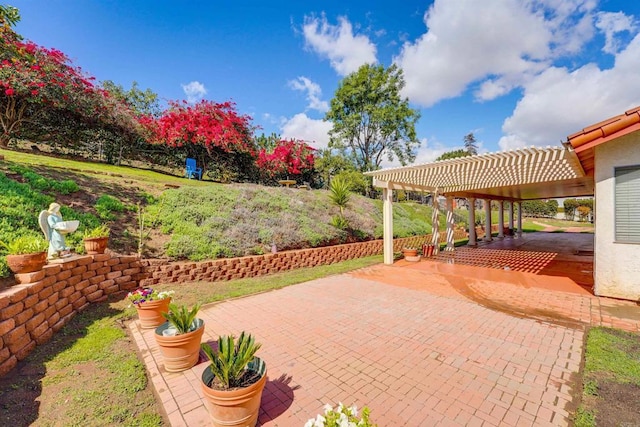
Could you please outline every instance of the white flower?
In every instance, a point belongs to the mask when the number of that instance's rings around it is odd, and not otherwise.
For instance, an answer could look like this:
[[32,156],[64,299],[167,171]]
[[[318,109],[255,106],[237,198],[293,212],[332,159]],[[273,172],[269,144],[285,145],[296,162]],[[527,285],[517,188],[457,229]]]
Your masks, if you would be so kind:
[[333,411],[333,407],[331,405],[327,404],[325,404],[323,408],[325,414],[329,414],[328,413]]

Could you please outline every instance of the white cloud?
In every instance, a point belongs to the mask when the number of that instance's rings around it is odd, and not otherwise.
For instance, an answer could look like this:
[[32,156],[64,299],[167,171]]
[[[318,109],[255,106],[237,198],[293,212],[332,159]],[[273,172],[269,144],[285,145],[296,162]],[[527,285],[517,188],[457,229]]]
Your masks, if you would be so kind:
[[292,138],[306,141],[312,147],[316,149],[327,148],[329,141],[329,132],[332,128],[332,123],[317,119],[309,118],[305,113],[299,113],[289,119],[285,120],[281,126],[281,135],[283,139],[287,139]]
[[193,81],[185,85],[186,84],[182,84],[181,86],[184,92],[187,97],[187,101],[190,103],[194,103],[201,100],[207,93],[205,86],[201,83],[197,81]]
[[638,105],[638,96],[640,89],[640,33],[616,56],[614,66],[610,69],[600,69],[596,64],[587,64],[572,72],[565,68],[552,67],[542,73],[526,85],[524,96],[518,103],[512,115],[504,121],[502,129],[505,135],[499,142],[501,149],[509,149],[532,145],[556,145],[569,135],[585,127]]
[[507,93],[513,89],[524,85],[551,65],[553,60],[563,55],[578,52],[585,43],[593,37],[593,10],[596,2],[589,0],[534,0],[525,2],[518,0],[497,0],[482,2],[475,0],[436,0],[425,15],[426,33],[413,42],[405,43],[400,53],[394,60],[403,70],[406,82],[404,94],[413,101],[424,106],[430,106],[441,100],[461,95],[472,84],[480,85],[474,94],[478,100],[489,100]]
[[322,112],[328,111],[329,107],[327,102],[321,100],[321,96],[322,92],[320,86],[306,77],[302,76],[288,82],[290,88],[307,93],[307,99],[309,103],[307,106],[308,109],[313,109]]
[[597,14],[596,27],[604,33],[605,37],[605,44],[602,50],[606,53],[615,54],[619,51],[620,46],[618,41],[615,37],[618,33],[627,31],[629,32],[635,29],[635,25],[632,18],[621,12],[611,13],[613,12],[601,12]]
[[324,58],[329,59],[331,66],[339,75],[344,76],[355,71],[362,65],[366,63],[376,63],[376,46],[364,35],[354,35],[352,25],[346,17],[338,17],[338,25],[329,24],[324,14],[320,18],[306,15],[303,26],[303,33],[307,47]]

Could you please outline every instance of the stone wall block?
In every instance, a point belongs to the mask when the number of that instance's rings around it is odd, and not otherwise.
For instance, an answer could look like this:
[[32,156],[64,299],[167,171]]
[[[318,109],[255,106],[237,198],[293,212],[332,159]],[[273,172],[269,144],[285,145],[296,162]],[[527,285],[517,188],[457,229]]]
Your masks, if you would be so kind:
[[71,277],[73,274],[71,270],[64,270],[55,275],[57,281],[65,280]]
[[116,283],[115,282],[114,280],[104,280],[98,284],[100,289],[104,289],[103,290],[112,286]]
[[32,332],[45,321],[45,317],[43,313],[38,313],[30,319],[25,323],[26,329],[30,334]]
[[21,302],[17,302],[19,303],[12,304],[8,306],[0,312],[0,321],[6,320],[12,318],[22,311],[25,305]]
[[113,271],[106,274],[105,275],[106,278],[109,279],[113,279],[123,276],[123,271]]
[[62,269],[61,265],[57,264],[49,264],[44,266],[43,271],[45,272],[45,276],[49,276],[58,274]]
[[96,276],[89,279],[89,282],[93,285],[98,284],[106,279],[104,275],[98,275],[100,276]]
[[77,275],[81,275],[86,272],[88,270],[86,265],[82,265],[84,266],[79,266],[72,269],[71,268],[72,275],[76,276]]
[[96,275],[105,275],[111,272],[111,267],[105,266],[106,267],[102,267],[96,270]]
[[0,364],[0,376],[4,375],[14,368],[17,364],[18,363],[17,358],[14,354],[11,357],[4,362]]
[[92,277],[96,276],[96,272],[94,271],[87,271],[83,273],[82,274],[82,280],[86,280]]
[[10,331],[14,329],[16,325],[14,318],[10,318],[0,322],[0,337],[4,336],[6,334]]
[[81,256],[81,257],[76,259],[76,262],[78,266],[88,265],[92,263],[94,261],[93,257],[89,255],[84,255],[86,256]]
[[54,292],[58,292],[68,286],[68,282],[66,280],[62,280],[53,284],[52,288]]
[[29,308],[21,312],[14,317],[16,325],[21,325],[25,323],[30,319],[31,319],[34,313],[33,309]]
[[14,275],[16,282],[20,284],[26,284],[35,282],[41,280],[45,277],[46,274],[45,269],[30,273],[22,273]]

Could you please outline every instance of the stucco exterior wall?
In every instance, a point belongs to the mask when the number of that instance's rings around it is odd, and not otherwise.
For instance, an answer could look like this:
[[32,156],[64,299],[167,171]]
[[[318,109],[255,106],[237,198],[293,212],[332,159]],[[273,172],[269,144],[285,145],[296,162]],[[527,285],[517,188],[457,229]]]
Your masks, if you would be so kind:
[[[640,300],[640,244],[622,243],[615,242],[615,182],[614,167],[640,165],[640,132],[634,132],[617,139],[597,146],[595,152],[595,239],[594,243],[595,251],[594,265],[595,271],[595,282],[594,291],[596,295],[635,300]],[[640,204],[637,212],[640,216]]]

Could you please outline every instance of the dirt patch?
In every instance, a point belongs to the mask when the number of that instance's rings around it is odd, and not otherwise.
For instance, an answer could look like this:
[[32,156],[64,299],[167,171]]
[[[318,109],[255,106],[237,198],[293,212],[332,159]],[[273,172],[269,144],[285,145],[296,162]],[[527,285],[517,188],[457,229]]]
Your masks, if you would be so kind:
[[594,375],[598,385],[598,397],[591,396],[585,397],[584,403],[587,403],[596,412],[596,426],[601,427],[640,426],[640,391],[640,386],[633,384],[620,384],[609,380],[602,375]]

